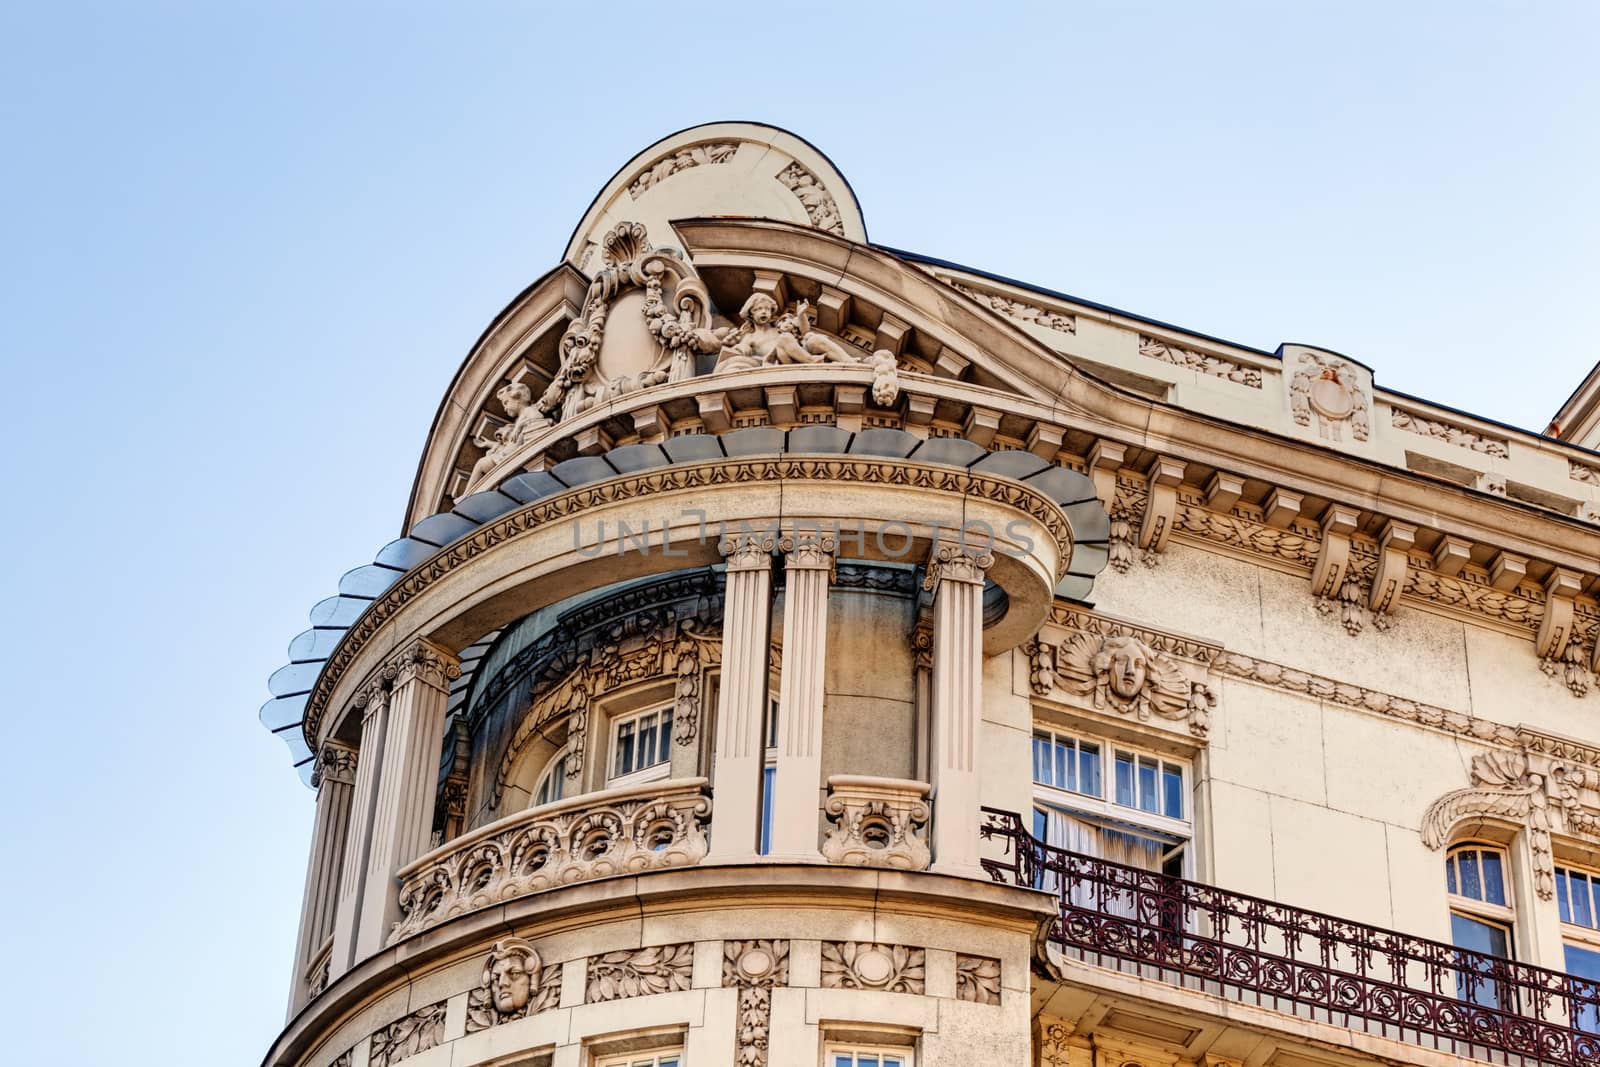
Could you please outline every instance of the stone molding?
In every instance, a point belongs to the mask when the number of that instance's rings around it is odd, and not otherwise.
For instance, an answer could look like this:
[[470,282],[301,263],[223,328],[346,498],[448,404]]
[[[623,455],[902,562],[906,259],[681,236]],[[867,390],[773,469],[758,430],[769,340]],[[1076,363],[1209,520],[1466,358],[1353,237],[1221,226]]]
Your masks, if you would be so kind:
[[1434,439],[1500,459],[1508,459],[1510,454],[1507,442],[1441,419],[1433,418],[1396,406],[1390,406],[1391,425],[1395,428],[1409,433]]
[[958,1000],[987,1005],[999,1005],[1001,1001],[1001,961],[995,958],[958,954],[956,960],[956,996]]
[[1156,337],[1140,334],[1138,338],[1138,350],[1142,356],[1256,389],[1263,388],[1262,373],[1258,368],[1247,366],[1225,358],[1186,347]]
[[694,950],[693,942],[610,952],[589,958],[587,962],[586,1003],[593,1003],[686,990],[691,987]]
[[921,948],[872,942],[823,941],[821,951],[821,984],[823,989],[855,989],[924,995],[925,989],[926,951]]
[[831,775],[827,780],[828,797],[823,810],[830,824],[820,850],[827,862],[845,865],[925,870],[932,860],[926,833],[931,814],[926,798],[930,787],[925,782],[860,776]]
[[1594,765],[1594,751],[1585,749],[1586,765],[1576,766],[1540,750],[1551,746],[1544,744],[1514,751],[1498,750],[1473,756],[1468,787],[1453,791],[1436,800],[1423,816],[1421,831],[1424,844],[1435,852],[1450,844],[1457,828],[1470,820],[1487,818],[1516,826],[1526,833],[1539,897],[1545,900],[1554,899],[1554,858],[1552,832],[1579,838],[1591,846],[1600,845],[1600,769]]
[[1065,334],[1077,334],[1076,315],[1048,310],[1036,304],[1024,300],[977,288],[952,278],[940,278],[980,304],[1003,316]]
[[391,1067],[402,1060],[440,1045],[444,1039],[447,1001],[440,1001],[416,1010],[372,1034],[368,1061],[369,1067]]
[[306,704],[302,728],[309,742],[318,742],[326,706],[345,673],[387,621],[429,586],[506,541],[604,504],[702,488],[713,488],[751,482],[847,482],[947,492],[1011,507],[1038,521],[1056,544],[1059,580],[1072,555],[1071,531],[1059,507],[1044,494],[1023,483],[973,472],[870,457],[798,458],[727,458],[715,462],[655,469],[568,490],[486,524],[416,566],[370,604],[347,632],[327,661]]
[[419,859],[400,872],[399,921],[386,941],[391,945],[457,915],[564,884],[631,873],[698,864],[705,856],[711,803],[704,793],[707,779],[693,778],[592,793],[522,812],[482,827]]

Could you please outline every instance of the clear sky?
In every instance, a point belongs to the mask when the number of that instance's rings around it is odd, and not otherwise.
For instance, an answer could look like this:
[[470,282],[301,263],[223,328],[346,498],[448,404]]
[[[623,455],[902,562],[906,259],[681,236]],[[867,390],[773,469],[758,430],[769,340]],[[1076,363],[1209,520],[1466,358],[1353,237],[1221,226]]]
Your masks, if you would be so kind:
[[1539,430],[1600,354],[1592,318],[1600,285],[1598,4],[1553,2],[939,5],[446,4],[105,4],[8,0],[0,11],[0,350],[10,402],[0,441],[8,501],[1,530],[10,678],[2,712],[10,735],[0,987],[11,1023],[0,1059],[32,1067],[256,1064],[283,1021],[313,798],[291,772],[286,750],[255,723],[267,676],[340,574],[396,535],[425,432],[452,373],[491,316],[556,261],[589,199],[632,154],[680,127],[728,117],[772,122],[814,141],[854,184],[873,240],[1012,276],[1268,350],[1287,339],[1335,349],[1374,366],[1379,384]]

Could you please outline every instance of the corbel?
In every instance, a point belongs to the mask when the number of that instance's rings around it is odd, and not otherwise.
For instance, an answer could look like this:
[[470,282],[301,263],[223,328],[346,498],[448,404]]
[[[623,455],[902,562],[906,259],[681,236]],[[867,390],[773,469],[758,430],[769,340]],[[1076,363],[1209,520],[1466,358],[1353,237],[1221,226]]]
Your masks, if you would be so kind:
[[1330,599],[1336,597],[1340,590],[1349,558],[1351,544],[1350,535],[1355,531],[1359,515],[1359,510],[1335,503],[1329,505],[1321,520],[1322,538],[1320,551],[1314,567],[1311,582],[1313,596],[1320,599]]
[[1547,595],[1544,614],[1536,637],[1536,654],[1541,659],[1556,659],[1564,654],[1570,637],[1575,610],[1574,598],[1582,589],[1581,575],[1557,566],[1551,573],[1544,584]]
[[1099,440],[1092,447],[1087,458],[1088,473],[1096,488],[1097,495],[1108,512],[1113,509],[1116,491],[1117,471],[1124,465],[1126,458],[1126,446],[1107,440]]
[[1368,600],[1368,606],[1375,614],[1388,615],[1393,613],[1406,582],[1410,563],[1409,551],[1415,542],[1416,525],[1391,520],[1384,527],[1379,539],[1379,556]]
[[1472,545],[1470,541],[1450,536],[1444,536],[1433,553],[1434,571],[1442,576],[1457,576],[1470,559]]
[[855,433],[861,429],[862,415],[865,405],[866,386],[846,385],[834,385],[833,396],[836,425],[841,429]]
[[708,433],[719,434],[725,433],[731,428],[732,420],[727,396],[724,392],[700,393],[696,398],[700,418]]
[[906,323],[885,312],[880,320],[874,340],[873,350],[887,349],[898,357],[904,349],[911,327]]
[[752,286],[752,296],[756,293],[763,293],[772,298],[780,309],[786,309],[788,305],[786,284],[783,273],[769,270],[755,270],[754,275],[754,282]]
[[635,432],[643,443],[656,443],[665,440],[669,433],[669,420],[664,410],[658,406],[654,405],[632,411],[631,416]]
[[824,332],[839,334],[849,320],[852,299],[850,295],[824,285],[814,305],[817,313],[816,324]]
[[1263,514],[1266,525],[1279,529],[1288,529],[1292,523],[1301,513],[1304,499],[1303,494],[1279,488],[1274,488],[1263,503]]
[[1000,423],[1000,412],[974,406],[970,410],[964,426],[964,436],[974,443],[987,448],[994,439]]
[[925,395],[914,395],[902,389],[901,395],[904,402],[902,418],[902,425],[905,430],[922,439],[928,439],[932,420],[936,410],[937,403],[936,398]]
[[1028,451],[1049,462],[1053,462],[1064,441],[1064,430],[1039,421],[1029,433],[1025,443]]
[[948,346],[943,346],[933,362],[933,374],[953,380],[960,380],[969,365],[970,361],[961,356]]
[[574,440],[578,453],[582,455],[599,455],[609,450],[613,445],[613,439],[600,424],[596,424],[580,430],[575,436]]
[[793,425],[797,417],[796,390],[795,386],[768,386],[764,390],[768,411],[770,425],[779,427]]
[[1225,514],[1230,513],[1234,505],[1241,497],[1244,484],[1243,479],[1217,470],[1206,484],[1205,493],[1207,507],[1211,510]]
[[1178,489],[1187,465],[1182,461],[1157,455],[1146,470],[1148,485],[1147,503],[1139,533],[1139,547],[1156,554],[1164,551],[1173,523],[1177,503]]
[[1490,569],[1490,581],[1493,588],[1503,592],[1513,591],[1526,574],[1527,558],[1503,551],[1495,557]]

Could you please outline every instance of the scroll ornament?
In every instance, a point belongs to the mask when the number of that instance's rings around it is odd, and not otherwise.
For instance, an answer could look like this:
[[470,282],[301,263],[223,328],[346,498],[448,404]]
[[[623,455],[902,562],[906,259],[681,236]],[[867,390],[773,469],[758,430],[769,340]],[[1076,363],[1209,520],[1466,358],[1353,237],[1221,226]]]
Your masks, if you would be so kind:
[[1474,756],[1471,766],[1472,786],[1450,792],[1433,803],[1424,815],[1421,831],[1424,844],[1436,852],[1449,843],[1454,828],[1469,818],[1494,818],[1523,825],[1526,829],[1539,898],[1549,900],[1554,897],[1554,861],[1551,832],[1593,837],[1600,834],[1600,811],[1594,804],[1600,785],[1600,770],[1525,752],[1495,751]]

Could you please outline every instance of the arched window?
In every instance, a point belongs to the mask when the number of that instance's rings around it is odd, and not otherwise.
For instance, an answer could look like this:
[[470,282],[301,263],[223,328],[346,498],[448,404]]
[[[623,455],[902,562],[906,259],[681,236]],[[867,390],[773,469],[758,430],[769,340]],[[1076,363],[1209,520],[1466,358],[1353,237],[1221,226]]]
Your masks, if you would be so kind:
[[569,761],[567,748],[563,748],[552,756],[541,773],[531,799],[529,807],[538,807],[563,799]]
[[[1514,918],[1507,878],[1508,865],[1505,852],[1495,846],[1469,842],[1452,848],[1446,856],[1446,886],[1449,897],[1452,943],[1457,947],[1487,956],[1509,960],[1512,956]],[[1463,965],[1457,974],[1457,997],[1487,1007],[1510,1007],[1510,992],[1495,964],[1473,957],[1463,957]]]

